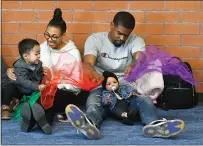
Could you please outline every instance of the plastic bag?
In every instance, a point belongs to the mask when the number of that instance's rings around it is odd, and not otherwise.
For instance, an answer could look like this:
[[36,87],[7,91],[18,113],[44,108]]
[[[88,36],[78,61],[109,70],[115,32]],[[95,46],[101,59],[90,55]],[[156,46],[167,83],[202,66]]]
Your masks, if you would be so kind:
[[141,52],[138,59],[136,63],[136,66],[134,67],[129,75],[127,75],[125,79],[129,82],[133,82],[135,81],[147,73],[152,72],[159,72],[165,75],[177,75],[181,78],[187,82],[191,83],[191,84],[196,86],[199,85],[195,80],[192,73],[185,63],[181,61],[178,57],[172,56],[169,54],[159,49],[158,47],[154,46],[149,46],[145,51]]
[[87,91],[89,91],[95,88],[101,84],[103,80],[103,76],[99,74],[92,68],[78,60],[70,54],[66,52],[61,54],[58,60],[57,65],[52,68],[52,72],[48,73],[48,75],[44,77],[42,83],[48,85],[45,89],[41,94],[41,103],[45,109],[52,107],[54,101],[54,97],[56,93],[58,84],[70,84]]

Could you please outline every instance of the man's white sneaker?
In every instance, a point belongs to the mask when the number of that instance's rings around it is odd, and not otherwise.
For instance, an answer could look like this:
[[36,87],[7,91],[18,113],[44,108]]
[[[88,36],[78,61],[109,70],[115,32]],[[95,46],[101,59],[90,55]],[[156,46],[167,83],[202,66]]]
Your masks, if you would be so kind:
[[169,120],[163,119],[164,120],[160,120],[154,121],[144,127],[142,131],[144,136],[147,137],[160,137],[165,138],[178,135],[181,131],[182,132],[185,126],[184,121],[177,119],[173,120]]
[[87,137],[90,139],[95,140],[100,138],[100,132],[96,127],[95,125],[91,123],[83,112],[76,106],[72,104],[70,104],[66,106],[65,112],[67,116],[67,117],[70,122],[75,128],[81,132]]

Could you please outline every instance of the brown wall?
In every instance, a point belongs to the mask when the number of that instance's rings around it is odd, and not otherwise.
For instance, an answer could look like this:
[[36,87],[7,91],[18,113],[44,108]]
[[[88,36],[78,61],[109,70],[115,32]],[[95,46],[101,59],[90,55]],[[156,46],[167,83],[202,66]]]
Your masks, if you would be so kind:
[[45,30],[47,24],[52,17],[54,8],[60,7],[63,12],[63,17],[67,23],[68,29],[66,39],[70,39],[74,41],[82,54],[83,54],[83,48],[85,40],[91,33],[96,32],[105,31],[109,29],[109,24],[117,11],[124,10],[131,12],[135,17],[137,23],[134,32],[138,34],[145,39],[147,45],[158,45],[162,49],[170,53],[170,54],[178,56],[191,63],[196,80],[200,82],[201,86],[197,87],[197,92],[203,92],[203,1],[170,1],[164,0],[166,1],[2,1],[2,55],[4,56],[6,63],[10,66],[18,55],[17,44],[20,40],[26,37],[30,37],[36,39],[40,42],[44,41],[43,33]]

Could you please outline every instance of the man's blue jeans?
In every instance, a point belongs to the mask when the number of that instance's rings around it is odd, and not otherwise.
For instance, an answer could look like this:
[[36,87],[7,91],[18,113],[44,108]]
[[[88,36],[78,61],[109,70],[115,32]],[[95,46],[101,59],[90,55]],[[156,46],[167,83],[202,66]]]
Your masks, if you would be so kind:
[[[87,101],[86,106],[87,112],[86,110],[86,115],[93,123],[97,125],[98,129],[99,128],[103,120],[107,115],[107,109],[105,108],[101,105],[101,94],[103,90],[102,87],[100,88],[95,89],[91,91],[90,92]],[[158,120],[158,117],[156,113],[156,108],[153,104],[151,99],[148,97],[133,97],[130,101],[130,108],[135,108],[139,113],[141,120],[144,125],[146,125],[153,121]]]
[[142,124],[146,125],[152,122],[153,121],[158,120],[157,111],[156,113],[156,108],[153,103],[151,99],[149,98],[151,97],[138,97],[134,96],[130,101],[130,107],[132,108],[136,108],[139,113],[139,114]]
[[86,116],[99,128],[104,118],[106,117],[107,113],[107,109],[103,107],[101,103],[102,99],[101,95],[103,90],[103,88],[101,87],[96,89],[95,89],[89,92],[89,95],[86,103],[86,107],[87,111],[86,112]]

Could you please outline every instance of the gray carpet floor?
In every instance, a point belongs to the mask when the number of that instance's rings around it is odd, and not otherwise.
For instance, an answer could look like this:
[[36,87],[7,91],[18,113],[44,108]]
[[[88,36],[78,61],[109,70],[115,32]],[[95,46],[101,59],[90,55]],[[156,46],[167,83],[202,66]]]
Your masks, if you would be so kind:
[[166,145],[164,144],[171,145],[191,145],[195,144],[198,145],[203,144],[203,104],[198,106],[191,109],[177,110],[172,110],[166,111],[159,109],[157,111],[160,117],[165,117],[163,118],[170,119],[179,118],[185,120],[185,128],[182,133],[175,137],[165,139],[161,138],[147,138],[143,137],[141,132],[142,130],[142,126],[140,122],[136,122],[134,126],[126,126],[119,122],[109,118],[103,122],[101,129],[101,139],[97,140],[89,140],[80,133],[73,128],[70,123],[62,123],[56,121],[53,126],[53,134],[49,135],[43,134],[36,126],[31,132],[27,133],[20,131],[20,122],[12,119],[8,121],[1,121],[1,142],[3,145],[10,144],[16,144],[37,145],[42,144],[44,145],[49,144],[53,145],[66,144],[66,145],[70,144],[72,145],[79,144],[98,145],[96,144],[103,145],[111,144],[118,145],[134,144],[137,145],[143,144],[150,145]]

